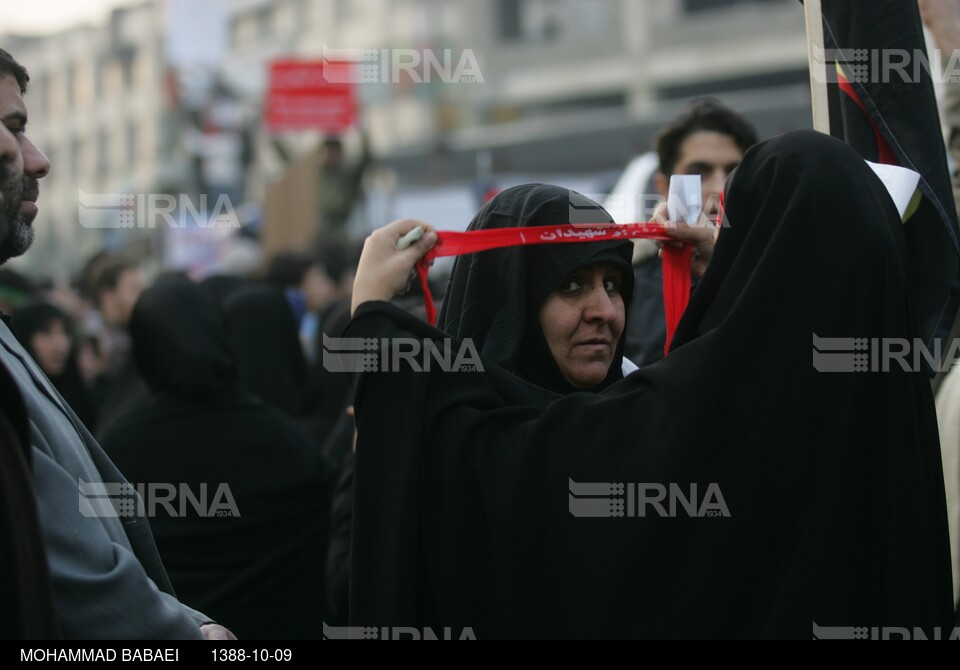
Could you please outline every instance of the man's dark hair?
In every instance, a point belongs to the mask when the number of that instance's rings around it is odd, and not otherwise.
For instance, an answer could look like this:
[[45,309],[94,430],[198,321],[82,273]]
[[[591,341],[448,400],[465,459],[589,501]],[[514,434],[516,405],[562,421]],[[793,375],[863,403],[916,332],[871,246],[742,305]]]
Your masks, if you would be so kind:
[[712,98],[702,98],[694,101],[668,126],[661,131],[656,140],[656,148],[660,161],[660,170],[664,175],[671,176],[681,158],[681,151],[683,144],[688,137],[698,132],[714,132],[731,137],[737,145],[744,153],[758,141],[757,133],[754,127],[746,118]]
[[127,272],[136,270],[137,266],[133,261],[122,259],[110,262],[102,267],[95,279],[93,296],[95,303],[99,306],[100,297],[103,291],[111,291],[116,290],[123,275]]
[[0,75],[8,75],[13,76],[16,80],[20,89],[21,94],[26,94],[30,78],[26,68],[19,64],[7,51],[0,49]]

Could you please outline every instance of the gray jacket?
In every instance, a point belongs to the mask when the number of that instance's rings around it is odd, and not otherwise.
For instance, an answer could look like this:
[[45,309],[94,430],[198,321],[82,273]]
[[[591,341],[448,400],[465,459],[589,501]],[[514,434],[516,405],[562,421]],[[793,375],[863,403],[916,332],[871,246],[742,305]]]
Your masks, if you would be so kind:
[[75,639],[203,639],[199,627],[210,619],[180,603],[173,594],[173,589],[163,566],[146,517],[96,514],[80,493],[80,482],[126,484],[125,480],[27,352],[21,346],[5,323],[0,322],[0,359],[6,365],[21,391],[30,417],[34,472],[40,518],[53,581],[57,615],[64,637]]

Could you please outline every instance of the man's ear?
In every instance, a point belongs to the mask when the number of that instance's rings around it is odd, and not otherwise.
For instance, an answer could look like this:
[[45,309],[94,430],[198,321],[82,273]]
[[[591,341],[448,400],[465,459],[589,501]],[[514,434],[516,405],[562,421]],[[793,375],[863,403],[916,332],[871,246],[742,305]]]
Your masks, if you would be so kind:
[[666,175],[659,171],[655,174],[655,186],[661,198],[665,200],[668,198],[669,192],[669,179]]

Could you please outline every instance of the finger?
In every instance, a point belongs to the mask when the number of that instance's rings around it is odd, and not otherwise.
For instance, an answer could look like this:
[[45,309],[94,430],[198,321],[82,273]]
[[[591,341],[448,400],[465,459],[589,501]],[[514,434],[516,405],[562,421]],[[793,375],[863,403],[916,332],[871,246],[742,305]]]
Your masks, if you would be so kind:
[[410,249],[418,256],[416,257],[421,258],[434,248],[439,240],[438,234],[433,231],[424,233],[426,234],[415,244]]
[[668,246],[677,247],[682,245],[682,241],[676,241],[684,239],[679,232],[679,226],[678,222],[668,221],[664,224],[664,232],[674,240],[662,240],[657,242],[662,246]]
[[432,249],[436,245],[439,240],[439,235],[436,231],[428,230],[423,238],[420,243],[423,246],[428,250]]
[[419,227],[425,231],[433,230],[432,226],[422,221],[407,218],[394,221],[376,232],[381,232],[396,242],[408,235]]

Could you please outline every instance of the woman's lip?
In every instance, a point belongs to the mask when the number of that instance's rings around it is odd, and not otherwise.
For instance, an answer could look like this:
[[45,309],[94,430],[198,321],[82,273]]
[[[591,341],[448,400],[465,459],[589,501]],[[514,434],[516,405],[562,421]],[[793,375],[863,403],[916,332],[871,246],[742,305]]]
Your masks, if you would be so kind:
[[609,343],[593,342],[589,342],[585,343],[581,343],[575,346],[586,348],[592,351],[599,351],[609,349],[611,345]]

